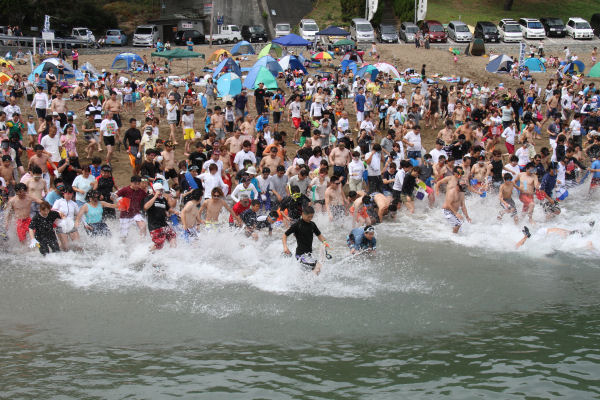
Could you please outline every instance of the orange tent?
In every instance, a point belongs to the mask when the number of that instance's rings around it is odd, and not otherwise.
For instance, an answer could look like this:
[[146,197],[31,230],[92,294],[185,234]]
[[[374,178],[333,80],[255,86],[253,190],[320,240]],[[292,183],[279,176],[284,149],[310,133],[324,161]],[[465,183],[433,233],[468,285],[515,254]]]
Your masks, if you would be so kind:
[[224,58],[231,57],[232,57],[231,53],[228,51],[224,49],[219,49],[217,50],[211,54],[207,61],[207,63],[215,61],[219,61]]
[[11,78],[10,76],[5,73],[1,73],[0,71],[0,83],[3,83],[1,84],[8,82]]

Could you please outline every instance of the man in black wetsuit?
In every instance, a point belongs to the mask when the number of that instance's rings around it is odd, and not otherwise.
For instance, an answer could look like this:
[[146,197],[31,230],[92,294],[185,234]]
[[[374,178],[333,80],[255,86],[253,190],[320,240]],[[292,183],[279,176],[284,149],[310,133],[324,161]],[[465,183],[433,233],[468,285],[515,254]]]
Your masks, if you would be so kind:
[[314,216],[314,210],[311,206],[307,206],[303,210],[301,218],[293,224],[284,234],[282,239],[283,245],[283,250],[286,255],[292,255],[287,244],[288,237],[293,234],[296,238],[297,244],[295,255],[296,259],[303,265],[311,269],[317,275],[320,273],[321,265],[312,255],[312,243],[314,234],[326,247],[330,247],[327,242],[316,225],[312,220]]

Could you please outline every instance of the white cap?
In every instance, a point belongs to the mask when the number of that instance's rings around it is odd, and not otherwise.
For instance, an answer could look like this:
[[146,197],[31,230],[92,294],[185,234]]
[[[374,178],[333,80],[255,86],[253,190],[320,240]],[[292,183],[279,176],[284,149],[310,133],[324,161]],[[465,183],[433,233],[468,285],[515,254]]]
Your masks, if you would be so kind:
[[296,160],[296,164],[299,165],[304,165],[305,163],[304,159],[300,158],[297,158]]
[[155,191],[162,190],[164,190],[164,188],[162,184],[163,183],[158,182],[156,184],[155,182],[152,186]]
[[246,172],[249,174],[256,175],[257,173],[256,168],[254,166],[250,166],[247,170]]

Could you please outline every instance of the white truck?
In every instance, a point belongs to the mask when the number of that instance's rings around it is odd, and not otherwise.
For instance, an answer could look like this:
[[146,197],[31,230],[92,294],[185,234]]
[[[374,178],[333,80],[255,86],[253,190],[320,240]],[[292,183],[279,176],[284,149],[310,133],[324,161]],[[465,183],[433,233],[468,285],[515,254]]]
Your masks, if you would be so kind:
[[77,28],[72,28],[72,37],[76,39],[85,41],[89,44],[91,44],[95,42],[95,37],[91,30],[85,27],[75,27]]
[[218,45],[226,43],[236,43],[242,40],[241,32],[237,25],[221,25],[218,33],[212,35],[212,41]]

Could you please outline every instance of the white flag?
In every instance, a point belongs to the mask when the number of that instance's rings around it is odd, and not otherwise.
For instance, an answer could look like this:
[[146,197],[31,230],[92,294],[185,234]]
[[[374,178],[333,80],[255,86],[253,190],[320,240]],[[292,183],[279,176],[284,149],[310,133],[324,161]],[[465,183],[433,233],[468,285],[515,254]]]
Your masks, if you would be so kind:
[[367,3],[368,10],[367,15],[367,20],[371,20],[376,12],[378,7],[378,0],[369,0]]
[[50,16],[45,14],[44,25],[43,31],[46,32],[50,31]]
[[418,4],[417,15],[417,19],[418,21],[423,20],[426,18],[427,8],[427,0],[419,0]]

